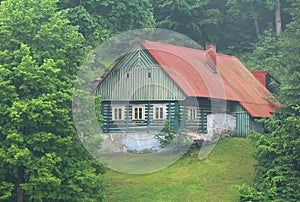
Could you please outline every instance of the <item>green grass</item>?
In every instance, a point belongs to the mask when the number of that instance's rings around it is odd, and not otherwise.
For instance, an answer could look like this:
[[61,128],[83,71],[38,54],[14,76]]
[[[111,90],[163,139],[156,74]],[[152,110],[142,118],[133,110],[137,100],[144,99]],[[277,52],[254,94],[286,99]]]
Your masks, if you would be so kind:
[[128,201],[132,202],[139,201],[143,202],[166,201],[181,201],[185,202],[196,201],[214,202],[221,201],[226,201],[231,202],[239,200],[238,190],[238,186],[245,183],[249,184],[254,173],[253,166],[255,162],[251,155],[255,148],[253,144],[248,139],[236,138],[226,138],[220,140],[209,156],[202,160],[198,160],[198,151],[195,150],[185,155],[172,165],[155,173],[138,175],[122,173],[110,170],[103,175],[103,179],[109,186],[106,191],[107,199],[105,200],[110,202],[117,201]]

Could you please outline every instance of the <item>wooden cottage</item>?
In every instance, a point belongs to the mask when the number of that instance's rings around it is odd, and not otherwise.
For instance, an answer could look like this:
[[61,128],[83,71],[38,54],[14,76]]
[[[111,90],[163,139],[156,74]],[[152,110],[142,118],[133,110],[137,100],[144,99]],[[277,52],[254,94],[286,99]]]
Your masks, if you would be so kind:
[[[102,97],[101,111],[104,118],[101,130],[105,133],[150,133],[163,127],[166,122],[173,127],[175,131],[197,131],[204,134],[209,130],[211,123],[208,123],[211,115],[221,115],[227,117],[230,123],[225,126],[231,125],[231,131],[237,136],[246,136],[249,130],[263,131],[261,125],[255,119],[270,117],[275,108],[269,100],[271,94],[262,81],[257,80],[256,76],[247,69],[237,57],[216,53],[216,47],[213,43],[206,45],[206,50],[200,50],[150,41],[143,41],[138,43],[118,60],[114,66],[103,78],[98,85],[95,92]],[[216,116],[211,120],[216,124]]]

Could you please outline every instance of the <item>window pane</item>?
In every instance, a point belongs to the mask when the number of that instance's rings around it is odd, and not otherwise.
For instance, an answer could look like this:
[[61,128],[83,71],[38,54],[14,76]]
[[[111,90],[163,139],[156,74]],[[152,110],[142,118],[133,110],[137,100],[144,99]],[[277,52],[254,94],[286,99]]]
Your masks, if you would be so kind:
[[163,113],[163,107],[161,107],[160,110],[160,118],[163,119],[164,118]]
[[117,119],[117,109],[115,107],[114,112],[114,119]]
[[158,119],[159,118],[159,114],[157,106],[155,109],[155,119]]
[[122,110],[123,109],[119,108],[119,114],[118,119],[120,119],[121,121],[122,117]]
[[138,108],[134,108],[134,112],[135,110],[134,115],[134,119],[138,119]]
[[137,118],[142,119],[143,115],[142,117],[143,114],[141,113],[143,113],[142,108],[139,108],[139,117]]

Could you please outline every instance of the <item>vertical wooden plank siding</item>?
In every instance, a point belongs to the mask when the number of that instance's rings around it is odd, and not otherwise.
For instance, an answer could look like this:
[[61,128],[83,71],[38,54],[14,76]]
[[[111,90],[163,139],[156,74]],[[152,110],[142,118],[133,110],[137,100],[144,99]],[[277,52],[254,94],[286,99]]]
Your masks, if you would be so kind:
[[246,137],[248,135],[249,127],[249,116],[247,112],[243,111],[240,111],[236,112],[236,133],[237,137]]
[[173,81],[161,68],[153,59],[149,54],[138,45],[134,50],[129,53],[125,56],[102,82],[96,90],[96,94],[101,96],[103,100],[141,100],[184,100],[186,96],[178,87]]
[[263,124],[258,122],[257,121],[257,120],[249,115],[246,110],[241,107],[237,102],[233,108],[236,115],[236,136],[239,137],[247,137],[247,134],[248,136],[250,130],[253,130],[262,133],[264,132]]

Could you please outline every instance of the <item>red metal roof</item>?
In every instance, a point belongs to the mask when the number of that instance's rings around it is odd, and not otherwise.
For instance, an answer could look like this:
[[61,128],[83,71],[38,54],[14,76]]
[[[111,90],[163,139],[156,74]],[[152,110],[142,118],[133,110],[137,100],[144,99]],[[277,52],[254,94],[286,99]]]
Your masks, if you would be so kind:
[[253,117],[271,117],[271,112],[275,112],[274,105],[267,100],[271,93],[266,89],[242,63],[237,57],[220,54],[216,55],[217,64],[216,65],[217,73],[215,73],[208,68],[205,63],[206,51],[172,45],[149,41],[143,41],[141,44],[164,70],[182,90],[187,96],[203,97],[238,101],[245,110]]

